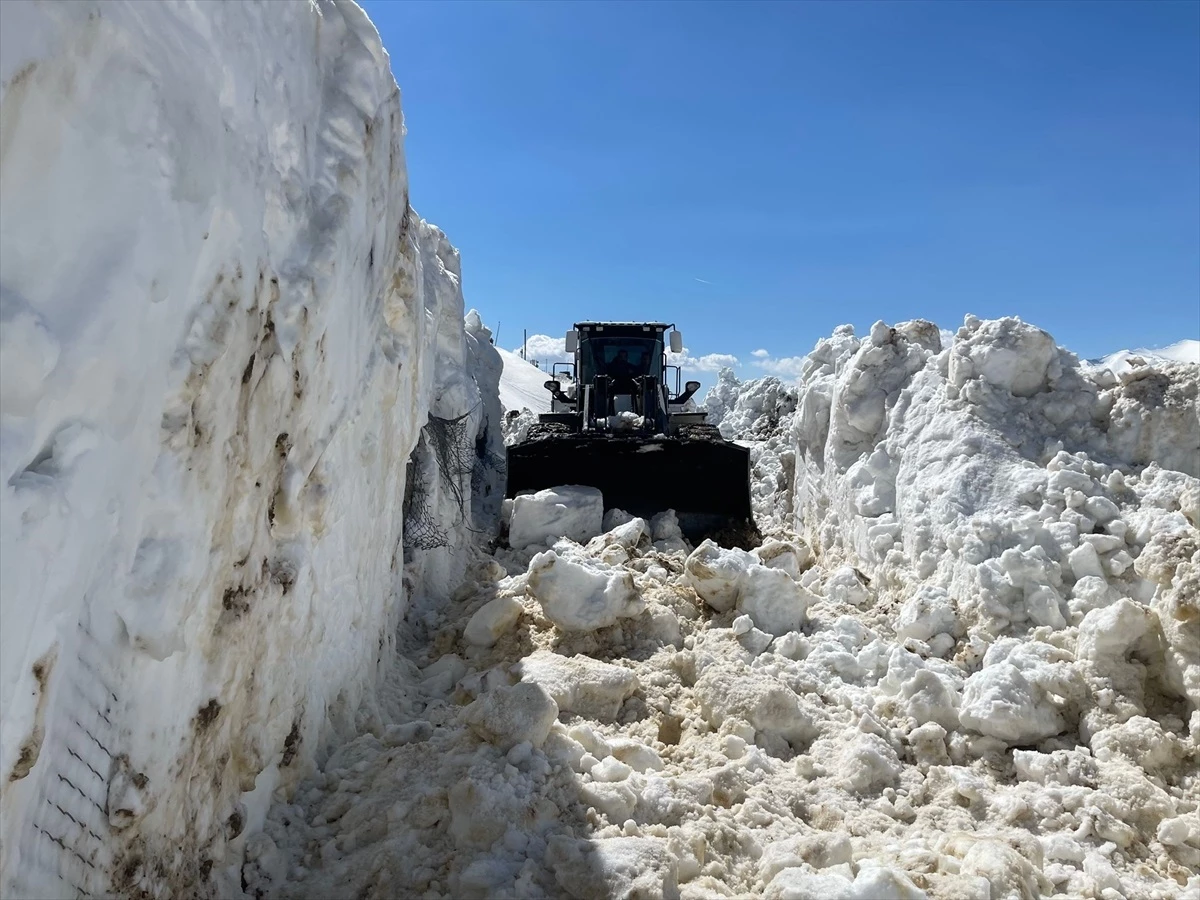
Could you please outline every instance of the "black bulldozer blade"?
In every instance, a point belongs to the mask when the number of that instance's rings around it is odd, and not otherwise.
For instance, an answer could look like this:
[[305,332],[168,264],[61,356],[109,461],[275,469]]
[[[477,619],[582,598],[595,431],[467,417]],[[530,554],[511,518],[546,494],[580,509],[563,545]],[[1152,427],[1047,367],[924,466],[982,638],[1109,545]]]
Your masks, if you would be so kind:
[[[578,434],[544,436],[507,448],[507,496],[564,485],[592,486],[603,492],[605,509],[618,508],[645,518],[668,509],[675,509],[684,532],[691,539],[714,534],[739,534],[747,529],[755,534],[749,490],[750,458],[749,449],[724,440]],[[734,538],[733,543],[743,543],[746,539]]]

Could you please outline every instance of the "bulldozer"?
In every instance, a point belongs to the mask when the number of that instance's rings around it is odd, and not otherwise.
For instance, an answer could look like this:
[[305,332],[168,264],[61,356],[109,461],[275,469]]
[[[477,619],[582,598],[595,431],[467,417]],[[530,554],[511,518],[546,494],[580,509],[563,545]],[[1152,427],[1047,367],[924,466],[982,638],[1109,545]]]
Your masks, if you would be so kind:
[[[706,421],[706,414],[688,402],[701,387],[698,381],[687,381],[680,390],[681,368],[668,363],[666,351],[683,352],[682,334],[673,325],[655,322],[578,322],[566,333],[565,348],[574,361],[555,363],[544,386],[551,395],[551,412],[540,415],[524,440],[507,448],[507,496],[563,485],[589,485],[602,491],[606,510],[616,508],[644,518],[674,508],[683,533],[694,541],[708,536],[727,546],[751,546],[759,540],[751,509],[749,449],[722,438],[718,429]],[[673,372],[674,391],[668,383]]]

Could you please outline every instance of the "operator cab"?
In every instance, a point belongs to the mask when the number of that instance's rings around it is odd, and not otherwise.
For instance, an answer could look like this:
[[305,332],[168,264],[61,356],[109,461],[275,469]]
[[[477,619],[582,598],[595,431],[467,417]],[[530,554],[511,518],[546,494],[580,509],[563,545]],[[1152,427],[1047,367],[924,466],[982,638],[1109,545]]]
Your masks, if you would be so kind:
[[[553,380],[545,382],[553,397],[552,412],[546,419],[569,422],[572,416],[581,417],[577,426],[585,429],[617,427],[627,428],[637,421],[619,418],[624,412],[641,418],[641,430],[663,432],[672,424],[683,424],[675,411],[700,387],[697,382],[688,382],[686,391],[679,391],[679,368],[667,365],[666,348],[677,354],[683,351],[682,335],[666,323],[582,322],[566,334],[565,350],[573,356],[573,364],[555,364],[552,370]],[[674,396],[668,388],[666,376],[668,369],[675,369],[676,381]]]

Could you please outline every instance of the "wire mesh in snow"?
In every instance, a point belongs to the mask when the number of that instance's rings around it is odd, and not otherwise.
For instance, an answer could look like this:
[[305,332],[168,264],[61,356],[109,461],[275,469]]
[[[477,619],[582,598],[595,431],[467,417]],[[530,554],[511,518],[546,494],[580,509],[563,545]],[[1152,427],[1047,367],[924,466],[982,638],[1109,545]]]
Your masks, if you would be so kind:
[[[478,492],[483,490],[489,479],[489,472],[506,473],[505,458],[488,447],[486,419],[477,435],[468,434],[469,419],[472,411],[451,419],[430,416],[422,431],[422,438],[409,462],[404,505],[404,544],[406,548],[427,550],[449,545],[449,529],[466,521],[468,497],[464,491]],[[445,516],[439,517],[433,501],[433,480],[438,479],[457,512],[451,522]],[[437,470],[436,476],[431,470],[435,465]]]
[[462,476],[473,473],[476,461],[474,439],[467,434],[469,412],[453,419],[446,419],[430,416],[424,429],[430,440],[442,482],[458,508],[460,522],[464,517],[466,499],[463,492]]
[[472,491],[477,494],[481,492],[487,482],[489,472],[497,472],[502,479],[506,472],[506,460],[504,456],[493,451],[489,448],[488,435],[488,423],[485,419],[475,440],[475,462],[472,473]]
[[410,458],[407,464],[407,468],[403,514],[403,544],[406,549],[427,550],[448,546],[449,538],[447,530],[441,526],[435,513],[428,479],[423,477],[419,471],[414,458]]

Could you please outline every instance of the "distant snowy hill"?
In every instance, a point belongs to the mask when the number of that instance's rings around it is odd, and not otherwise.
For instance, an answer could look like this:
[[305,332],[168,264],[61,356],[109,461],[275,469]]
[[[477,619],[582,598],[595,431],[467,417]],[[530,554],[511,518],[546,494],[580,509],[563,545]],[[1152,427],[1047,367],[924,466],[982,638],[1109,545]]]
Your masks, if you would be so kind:
[[496,347],[503,362],[503,370],[500,386],[500,402],[505,411],[527,408],[533,412],[550,412],[550,396],[543,385],[549,379],[549,374],[523,359],[516,353]]
[[1200,341],[1192,339],[1184,339],[1163,348],[1153,349],[1140,348],[1131,350],[1127,349],[1118,351],[1107,356],[1086,361],[1088,365],[1099,368],[1107,368],[1117,372],[1129,368],[1131,358],[1140,358],[1147,361],[1169,361],[1190,363],[1200,365]]

